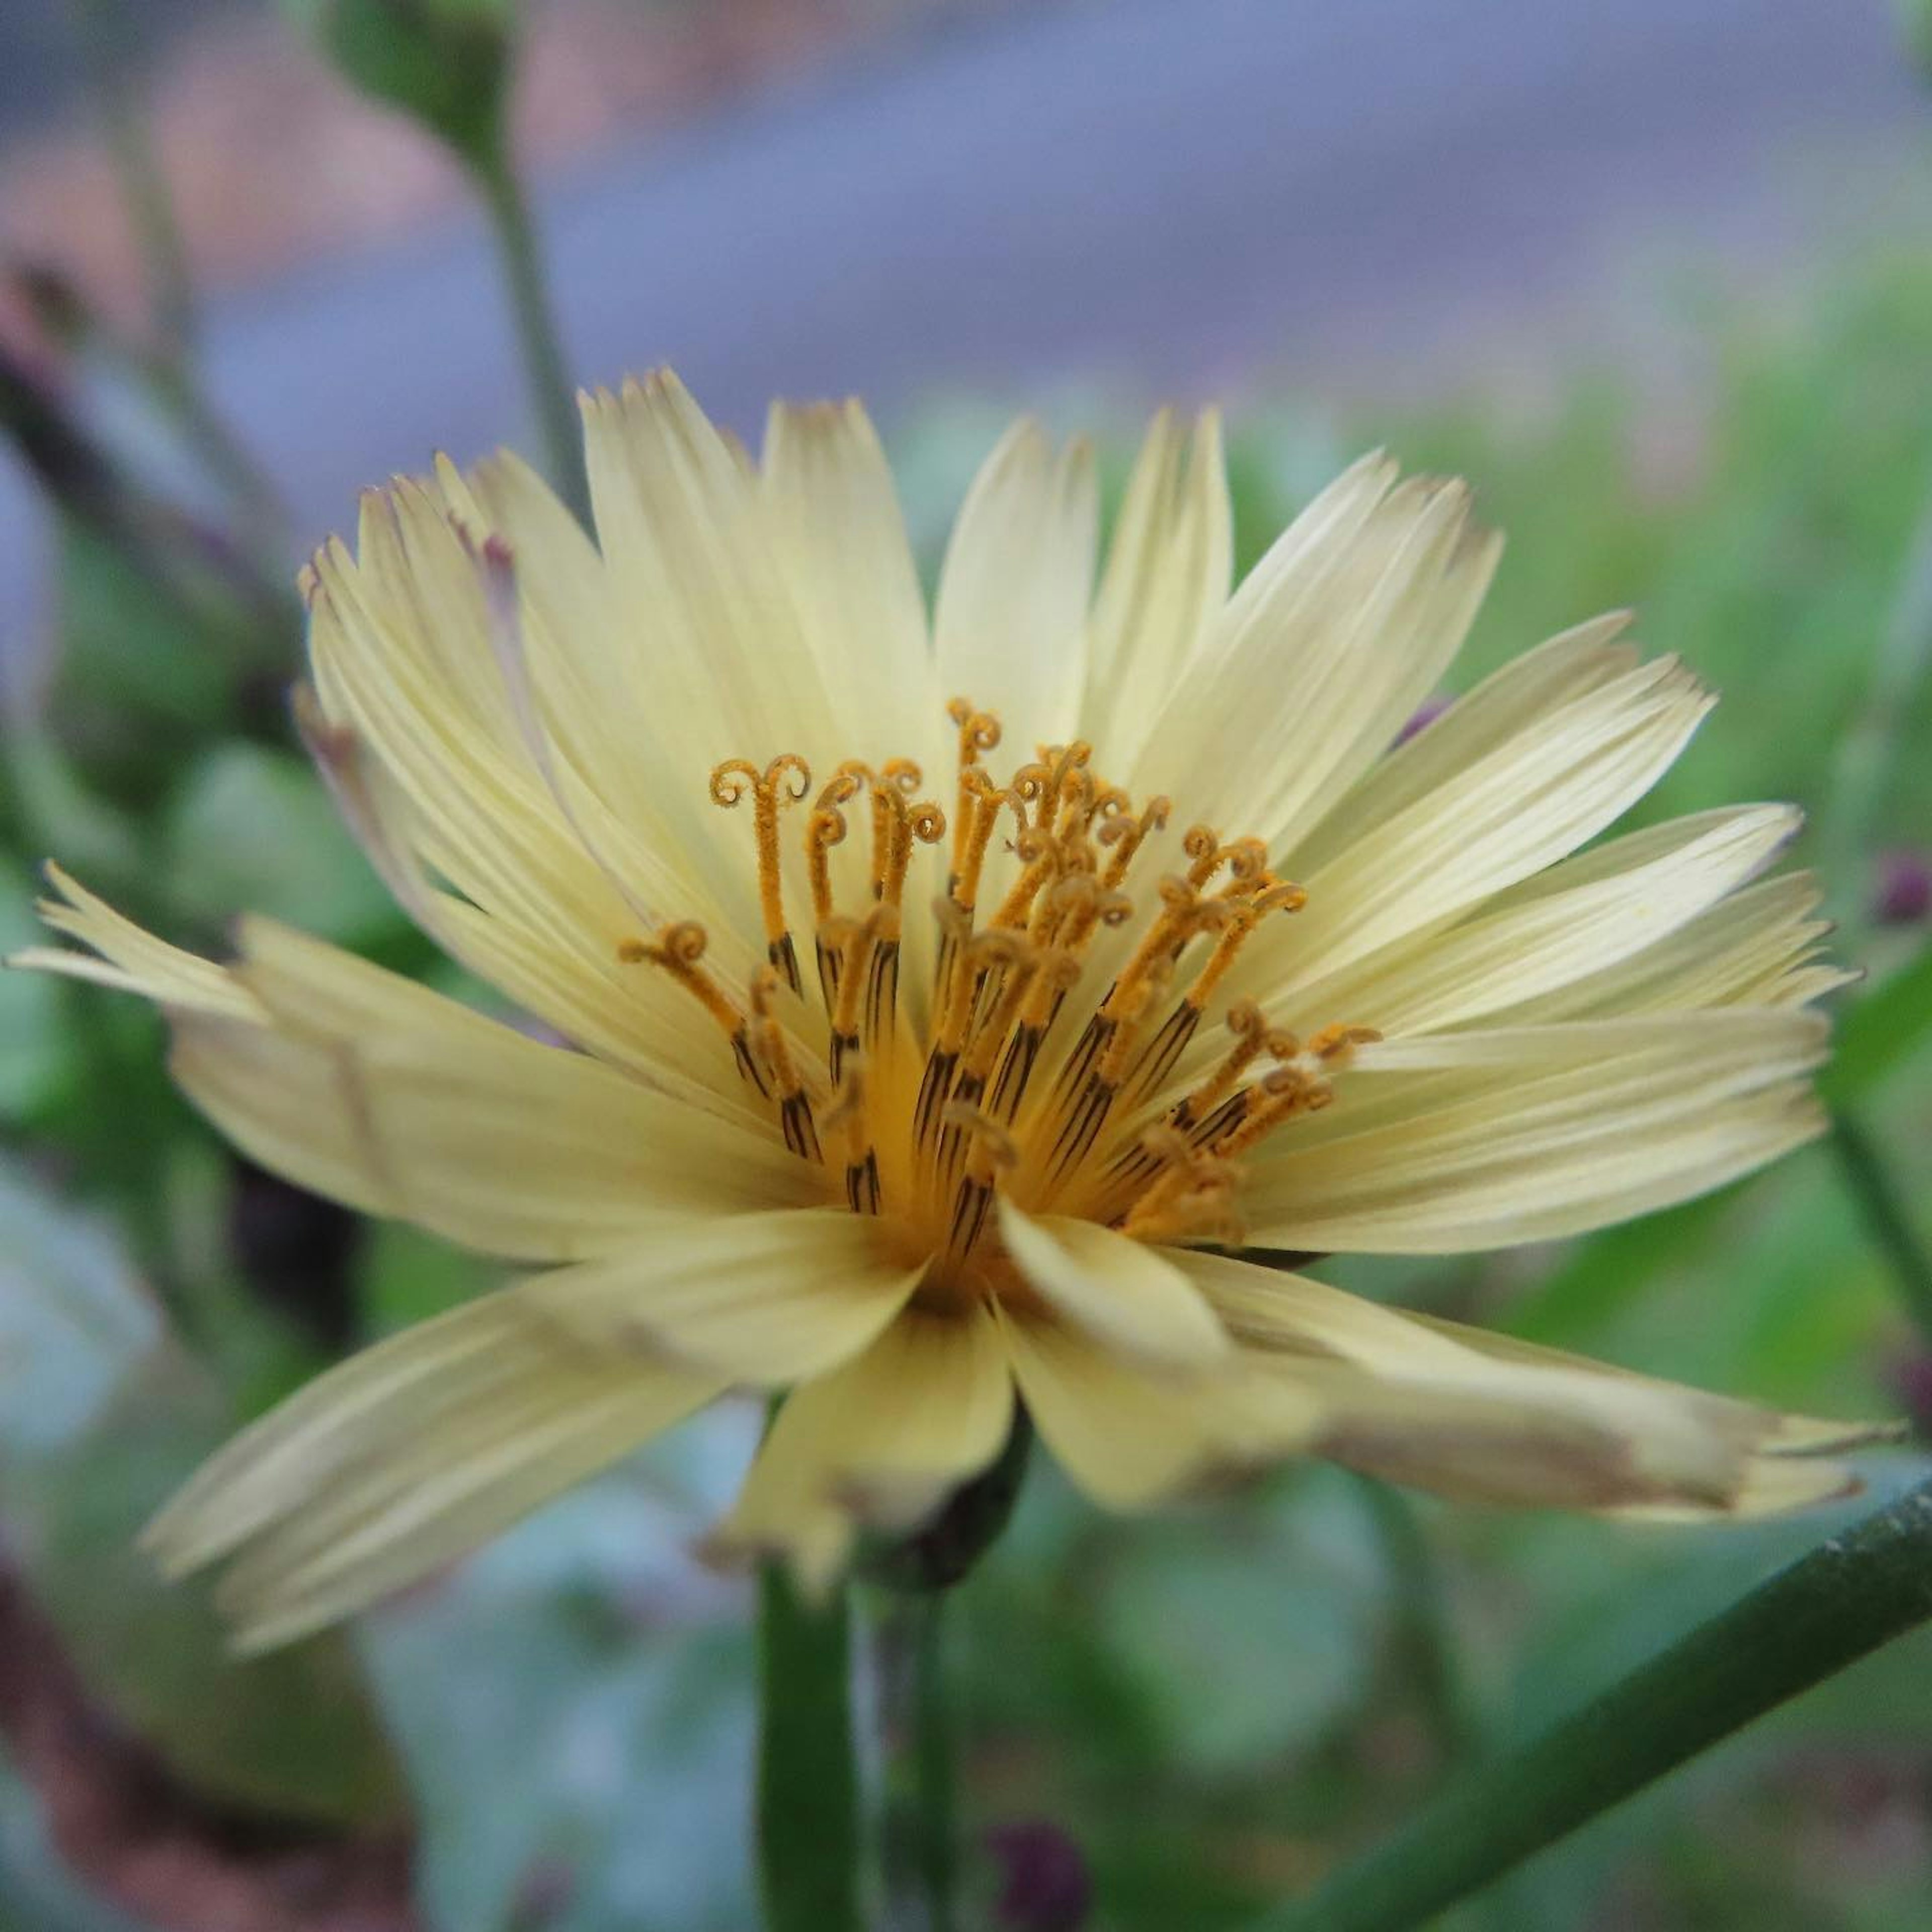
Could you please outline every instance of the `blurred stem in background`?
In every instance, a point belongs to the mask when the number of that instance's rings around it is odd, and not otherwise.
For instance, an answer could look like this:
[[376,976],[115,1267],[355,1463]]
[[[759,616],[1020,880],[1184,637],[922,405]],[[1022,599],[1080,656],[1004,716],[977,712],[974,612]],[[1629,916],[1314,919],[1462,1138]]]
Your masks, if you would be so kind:
[[879,1608],[878,1651],[887,1768],[883,1853],[889,1923],[897,1932],[955,1932],[958,1852],[956,1726],[952,1688],[948,1670],[945,1591],[904,1591],[885,1594]]
[[494,152],[476,168],[502,263],[530,390],[550,478],[580,522],[588,527],[591,513],[584,460],[583,433],[542,266],[540,246],[522,184],[508,155],[508,140],[500,137]]
[[1862,700],[1834,750],[1828,791],[1820,817],[1819,869],[1839,919],[1856,934],[1870,924],[1873,862],[1882,808],[1904,748],[1913,698],[1932,667],[1932,504],[1921,513],[1898,596],[1871,656]]
[[410,116],[443,144],[471,175],[486,205],[502,264],[518,338],[551,481],[581,520],[589,521],[588,492],[573,392],[524,189],[514,165],[508,106],[513,88],[517,22],[514,0],[281,0],[282,7],[310,34],[345,77],[365,94]]
[[1440,1768],[1452,1767],[1466,1755],[1474,1741],[1474,1727],[1460,1670],[1439,1564],[1424,1525],[1408,1497],[1400,1490],[1372,1478],[1358,1478],[1365,1508],[1376,1532],[1388,1574],[1394,1616],[1392,1640],[1398,1663],[1414,1686],[1420,1710]]
[[110,156],[145,274],[157,347],[178,368],[190,360],[196,334],[196,308],[186,244],[131,69],[134,50],[134,10],[123,0],[72,0],[83,68],[98,104]]
[[1932,1257],[1918,1236],[1907,1202],[1893,1179],[1882,1154],[1856,1115],[1840,1109],[1832,1117],[1831,1145],[1846,1185],[1874,1243],[1885,1258],[1900,1295],[1927,1346],[1932,1348]]
[[1326,1880],[1312,1896],[1257,1922],[1250,1932],[1408,1932],[1756,1719],[1932,1617],[1932,1484],[1926,1484],[1825,1542],[1540,1738],[1470,1772],[1387,1844]]

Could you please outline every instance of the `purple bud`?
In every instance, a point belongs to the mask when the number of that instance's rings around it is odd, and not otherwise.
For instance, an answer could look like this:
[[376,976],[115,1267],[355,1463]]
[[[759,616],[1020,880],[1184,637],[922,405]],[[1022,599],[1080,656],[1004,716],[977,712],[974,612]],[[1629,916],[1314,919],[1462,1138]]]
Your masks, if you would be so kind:
[[1924,922],[1932,913],[1932,861],[1922,851],[1900,848],[1881,853],[1877,860],[1877,882],[1873,902],[1873,915],[1878,922],[1888,925],[1914,925]]
[[1394,740],[1395,746],[1400,746],[1418,735],[1444,713],[1450,707],[1450,700],[1445,696],[1436,696],[1426,700],[1412,715],[1402,727]]
[[987,1834],[987,1846],[1001,1868],[1004,1880],[996,1906],[995,1924],[1006,1932],[1076,1932],[1086,1921],[1092,1902],[1092,1882],[1084,1856],[1073,1840],[1059,1827],[1046,1820],[1030,1820],[998,1826]]

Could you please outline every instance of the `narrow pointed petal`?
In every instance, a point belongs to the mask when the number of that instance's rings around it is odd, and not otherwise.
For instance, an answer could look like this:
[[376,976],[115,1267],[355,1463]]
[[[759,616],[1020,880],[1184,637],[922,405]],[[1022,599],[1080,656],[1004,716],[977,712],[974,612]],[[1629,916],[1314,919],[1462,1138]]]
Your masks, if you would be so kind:
[[591,1351],[504,1293],[489,1296],[367,1350],[328,1372],[226,1445],[153,1522],[143,1540],[164,1569],[177,1576],[233,1556],[218,1595],[245,1648],[259,1649],[291,1640],[365,1607],[480,1544],[560,1492],[604,1468],[716,1396],[719,1381],[627,1354]]
[[955,525],[941,572],[934,620],[939,685],[945,698],[962,695],[1000,718],[1020,744],[1067,741],[1072,735],[1085,677],[1088,612],[1096,548],[1097,502],[1090,453],[1084,444],[1073,443],[1057,457],[1040,425],[1029,420],[1016,424],[988,457],[972,485]]
[[1365,1046],[1340,1082],[1337,1105],[1309,1121],[1294,1123],[1256,1162],[1244,1202],[1252,1245],[1306,1252],[1444,1252],[1502,1246],[1576,1232],[1705,1192],[1816,1136],[1822,1123],[1804,1078],[1823,1058],[1827,1028],[1821,1016],[1791,1010],[1738,1008],[1704,1013],[1423,1036]]
[[1002,1325],[1022,1398],[1053,1456],[1078,1486],[1106,1508],[1125,1510],[1148,1507],[1184,1492],[1222,1472],[1247,1468],[1306,1446],[1318,1426],[1319,1411],[1312,1402],[1298,1404],[1294,1392],[1264,1384],[1238,1355],[1231,1366],[1185,1373],[1138,1366],[1067,1324],[1007,1316]]
[[1130,770],[1197,664],[1211,625],[1228,596],[1232,551],[1232,515],[1218,416],[1210,410],[1199,418],[1190,440],[1171,412],[1162,411],[1151,425],[1127,484],[1094,603],[1088,690],[1082,713],[1080,735],[1103,750],[1110,769]]
[[234,974],[265,1018],[241,1020],[196,1012],[176,1014],[171,1070],[188,1096],[253,1158],[288,1178],[363,1210],[407,1220],[480,1251],[524,1258],[566,1261],[628,1246],[664,1220],[808,1202],[811,1175],[772,1138],[694,1112],[582,1054],[542,1044],[381,969],[266,920],[242,926],[243,958]]
[[866,1348],[900,1312],[922,1272],[882,1249],[877,1221],[837,1208],[808,1208],[706,1217],[680,1214],[621,1253],[532,1279],[517,1291],[533,1312],[557,1323],[594,1349],[632,1350],[710,1371],[738,1383],[778,1387],[824,1373]]
[[1188,1254],[1179,1263],[1300,1412],[1311,1402],[1322,1412],[1310,1451],[1376,1475],[1470,1501],[1678,1516],[1756,1514],[1850,1491],[1856,1480],[1842,1466],[1797,1460],[1882,1438],[1887,1432],[1783,1416],[1731,1400],[1455,1324],[1377,1306],[1304,1278],[1276,1274],[1230,1258]]
[[946,694],[938,688],[923,598],[889,465],[863,406],[850,401],[800,406],[774,404],[768,419],[760,481],[776,559],[836,715],[853,734],[847,752],[876,764],[942,740]]
[[1114,1230],[1088,1222],[1057,1216],[1030,1216],[1002,1196],[998,1202],[1000,1233],[1008,1253],[1028,1282],[1061,1316],[1103,1346],[1147,1364],[1196,1367],[1225,1356],[1231,1344],[1213,1312],[1180,1271],[1161,1252]]
[[785,1400],[733,1510],[710,1540],[719,1556],[761,1554],[784,1556],[808,1593],[822,1594],[844,1566],[862,1527],[905,1534],[998,1456],[1012,1424],[1012,1382],[993,1316],[979,1308],[962,1318],[908,1310],[860,1355],[831,1374],[806,1383]]

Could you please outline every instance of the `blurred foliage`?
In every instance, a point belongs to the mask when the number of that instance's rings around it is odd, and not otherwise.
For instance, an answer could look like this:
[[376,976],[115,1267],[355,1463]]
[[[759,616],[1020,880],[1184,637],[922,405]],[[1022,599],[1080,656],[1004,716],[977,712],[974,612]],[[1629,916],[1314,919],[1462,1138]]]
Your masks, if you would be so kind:
[[[319,1366],[315,1322],[251,1289],[236,1245],[237,1172],[166,1084],[159,1025],[138,1004],[10,975],[0,978],[0,1396],[5,1540],[104,1708],[152,1743],[190,1789],[279,1816],[362,1820],[396,1802],[390,1742],[422,1832],[418,1882],[429,1924],[455,1932],[742,1925],[751,1652],[743,1592],[695,1568],[683,1550],[743,1465],[754,1419],[726,1412],[565,1502],[358,1634],[244,1668],[222,1658],[203,1599],[155,1584],[127,1546],[141,1516],[210,1441]],[[1414,1803],[1470,1743],[1516,1738],[1578,1702],[1817,1538],[1819,1520],[1693,1535],[1397,1504],[1334,1470],[1291,1471],[1245,1493],[1123,1530],[1075,1498],[1041,1456],[1012,1530],[960,1600],[968,1814],[974,1834],[1046,1820],[1091,1866],[1097,1923],[1124,1932],[1212,1932],[1298,1888]],[[1480,405],[1344,425],[1300,414],[1237,424],[1231,457],[1244,564],[1350,454],[1384,440],[1408,463],[1468,473],[1512,545],[1458,682],[1603,606],[1636,604],[1643,639],[1685,656],[1726,698],[1642,818],[1750,797],[1796,797],[1828,826],[1846,734],[1875,745],[1856,848],[1829,880],[1846,951],[1870,976],[1849,994],[1833,1099],[1859,1105],[1910,1202],[1932,1197],[1932,971],[1923,932],[1868,916],[1879,851],[1925,844],[1932,822],[1932,688],[1906,691],[1874,741],[1868,727],[1883,641],[1912,616],[1932,488],[1932,268],[1912,262],[1828,288],[1798,327],[1737,339],[1692,393],[1639,406],[1606,380],[1535,420]],[[407,970],[442,971],[368,875],[289,741],[276,694],[296,662],[295,615],[257,536],[154,553],[116,531],[251,529],[232,463],[186,517],[170,466],[140,474],[110,451],[44,479],[64,502],[60,634],[40,706],[14,716],[0,811],[0,941],[26,940],[31,866],[47,850],[182,941],[216,949],[233,910],[262,908]],[[1922,1636],[1876,1658],[1538,1863],[1456,1924],[1908,1932],[1932,1883],[1932,1650]],[[1351,1260],[1325,1270],[1347,1285],[1754,1396],[1828,1413],[1885,1413],[1919,1354],[1884,1266],[1828,1158],[1816,1150],[1726,1195],[1564,1247],[1443,1264]],[[488,1278],[478,1263],[406,1228],[342,1246],[356,1327],[379,1334],[458,1302]],[[32,1794],[10,1774],[0,1778],[0,1922],[100,1927],[36,1838]],[[984,446],[978,416],[938,411],[905,437],[909,519],[928,533]],[[442,32],[495,8],[322,7],[328,31]],[[176,410],[172,433],[191,447],[206,428]],[[992,1860],[980,1858],[970,1894],[993,1896]]]

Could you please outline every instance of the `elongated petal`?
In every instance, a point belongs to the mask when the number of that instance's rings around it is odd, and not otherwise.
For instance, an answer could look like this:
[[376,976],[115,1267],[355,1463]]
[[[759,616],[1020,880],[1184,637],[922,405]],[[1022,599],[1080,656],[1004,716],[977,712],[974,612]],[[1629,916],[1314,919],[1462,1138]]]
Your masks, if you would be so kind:
[[265,1022],[194,1012],[176,1015],[171,1068],[188,1096],[253,1157],[292,1180],[363,1210],[404,1218],[484,1252],[535,1259],[572,1259],[631,1245],[664,1220],[810,1201],[812,1178],[772,1138],[695,1112],[581,1054],[542,1045],[405,980],[268,921],[249,920],[241,928],[244,956],[234,974],[268,1016]]
[[1293,1392],[1264,1384],[1240,1355],[1228,1365],[1186,1372],[1138,1366],[1069,1325],[1009,1316],[1002,1318],[1006,1344],[1022,1399],[1051,1451],[1078,1486],[1106,1507],[1121,1510],[1142,1508],[1175,1496],[1222,1472],[1250,1467],[1306,1446],[1318,1426],[1318,1411],[1312,1403],[1298,1404]]
[[822,1592],[844,1565],[861,1526],[903,1533],[913,1528],[954,1490],[991,1464],[1005,1443],[1013,1414],[1012,1379],[993,1316],[980,1309],[962,1318],[908,1310],[862,1354],[830,1375],[806,1383],[784,1402],[733,1510],[711,1541],[721,1556],[760,1553],[784,1556],[808,1592]]
[[881,1247],[878,1223],[839,1207],[706,1217],[681,1215],[620,1253],[530,1280],[519,1292],[532,1310],[566,1327],[590,1347],[640,1349],[646,1356],[679,1360],[743,1383],[784,1386],[826,1372],[863,1349],[900,1312],[922,1272]]
[[46,872],[56,896],[42,902],[38,910],[47,926],[92,949],[89,953],[49,947],[28,948],[11,956],[10,966],[52,972],[141,994],[160,1005],[216,1017],[249,1020],[260,1017],[257,1003],[226,968],[160,940],[116,911],[51,862]]
[[1293,526],[1232,601],[1150,754],[1146,777],[1187,800],[1190,812],[1218,826],[1239,825],[1286,854],[1373,763],[1438,681],[1466,633],[1495,565],[1498,543],[1468,523],[1468,494],[1462,485],[1418,478],[1391,488],[1386,467],[1369,464],[1305,514],[1335,528],[1325,542],[1306,544]]
[[945,697],[938,687],[925,605],[890,468],[869,419],[858,402],[803,406],[774,405],[769,416],[760,478],[774,554],[836,716],[848,731],[846,754],[880,763],[944,741]]
[[1000,717],[1018,744],[1064,741],[1071,737],[1085,677],[1088,608],[1093,583],[1098,514],[1090,453],[1084,444],[1073,443],[1057,457],[1037,423],[1019,422],[990,454],[972,485],[952,531],[940,576],[934,622],[939,683],[945,696],[962,695]]
[[610,1464],[715,1396],[719,1382],[625,1353],[590,1349],[505,1292],[488,1297],[365,1351],[326,1374],[224,1447],[154,1521],[143,1540],[167,1571],[178,1575],[234,1556],[218,1596],[245,1648],[260,1648],[290,1640],[364,1607],[481,1544],[556,1494]]
[[1334,972],[1400,939],[1418,941],[1436,926],[1564,856],[1610,824],[1647,791],[1676,758],[1712,702],[1690,675],[1670,660],[1658,660],[1572,701],[1360,836],[1314,874],[1304,875],[1309,904],[1294,919],[1295,956],[1313,970]]
[[1311,878],[1335,857],[1456,777],[1574,703],[1627,676],[1642,664],[1640,651],[1622,638],[1632,622],[1628,613],[1610,613],[1559,634],[1500,668],[1421,730],[1388,752],[1360,781],[1334,799],[1320,823],[1288,854],[1298,877]]
[[1257,1161],[1244,1200],[1252,1245],[1303,1251],[1450,1252],[1570,1234],[1706,1191],[1816,1136],[1821,1121],[1802,1077],[1822,1057],[1826,1026],[1820,1018],[1791,1010],[1739,1009],[1670,1018],[1478,1031],[1388,1042],[1362,1050],[1334,1107],[1310,1121],[1291,1124]]
[[1791,807],[1760,806],[1710,812],[1632,835],[1556,866],[1524,887],[1499,896],[1425,946],[1400,946],[1300,989],[1290,1000],[1264,1000],[1286,1022],[1312,1026],[1334,1013],[1392,1034],[1455,1027],[1550,996],[1652,950],[1766,866],[1796,832],[1798,814]]
[[661,370],[620,391],[584,398],[587,460],[599,546],[626,610],[648,631],[632,646],[643,655],[646,688],[671,730],[673,750],[700,784],[715,763],[746,757],[760,766],[778,754],[837,742],[818,662],[805,644],[770,541],[770,522],[750,466],[714,428],[676,377]]
[[1514,1025],[1626,1015],[1669,1014],[1728,1005],[1797,1006],[1818,998],[1853,976],[1820,956],[1831,924],[1818,915],[1820,890],[1811,876],[1800,872],[1767,880],[1734,894],[1639,953],[1603,962],[1591,974],[1496,1016]]
[[1209,627],[1228,597],[1232,566],[1232,518],[1218,418],[1211,410],[1199,418],[1190,440],[1171,412],[1162,411],[1150,427],[1132,474],[1114,530],[1094,609],[1088,692],[1082,710],[1081,735],[1100,748],[1109,770],[1130,770],[1205,648]]
[[1760,1514],[1850,1490],[1856,1480],[1841,1465],[1796,1460],[1881,1438],[1887,1432],[1779,1415],[1744,1403],[1454,1324],[1377,1307],[1306,1279],[1274,1274],[1232,1258],[1189,1254],[1180,1263],[1298,1406],[1312,1401],[1323,1412],[1312,1451],[1375,1474],[1474,1502],[1561,1505],[1618,1513],[1688,1516]]
[[1060,1216],[1030,1216],[1002,1196],[999,1202],[999,1224],[1006,1250],[1028,1283],[1059,1315],[1106,1347],[1150,1364],[1198,1366],[1226,1354],[1230,1344],[1220,1325],[1185,1276],[1157,1250],[1106,1227]]

